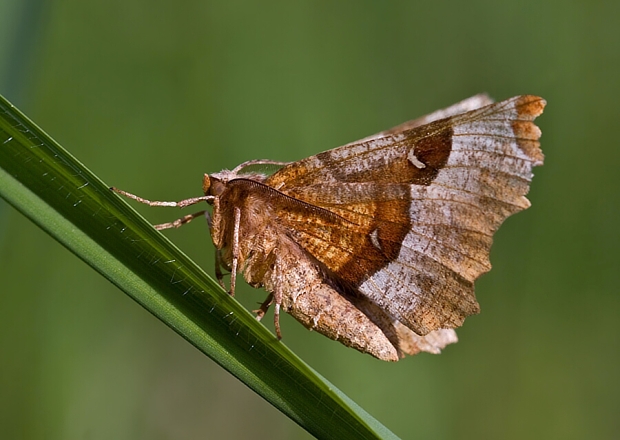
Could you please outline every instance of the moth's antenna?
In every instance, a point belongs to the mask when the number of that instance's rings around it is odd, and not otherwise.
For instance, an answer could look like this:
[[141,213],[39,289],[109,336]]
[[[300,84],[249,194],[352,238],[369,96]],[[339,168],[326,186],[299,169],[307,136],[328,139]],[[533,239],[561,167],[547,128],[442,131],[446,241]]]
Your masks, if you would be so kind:
[[291,162],[285,162],[268,160],[264,159],[253,160],[247,161],[241,164],[234,168],[231,172],[233,174],[237,174],[243,169],[250,166],[259,165],[265,165],[284,166],[289,164]]

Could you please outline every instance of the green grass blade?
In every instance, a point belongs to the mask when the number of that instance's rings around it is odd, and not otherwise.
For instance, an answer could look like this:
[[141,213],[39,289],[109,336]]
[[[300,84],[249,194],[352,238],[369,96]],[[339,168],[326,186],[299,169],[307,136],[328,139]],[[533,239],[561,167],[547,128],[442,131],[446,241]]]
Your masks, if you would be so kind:
[[315,436],[322,438],[395,438],[394,434],[370,416],[292,353],[187,257],[88,170],[13,106],[0,96],[0,195],[21,212],[192,344],[238,378],[289,417]]

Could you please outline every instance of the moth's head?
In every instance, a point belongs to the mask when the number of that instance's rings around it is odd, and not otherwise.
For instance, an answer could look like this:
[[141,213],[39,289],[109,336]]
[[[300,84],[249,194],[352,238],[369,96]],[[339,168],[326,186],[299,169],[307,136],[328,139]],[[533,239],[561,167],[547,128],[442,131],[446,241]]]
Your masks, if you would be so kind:
[[206,196],[210,196],[219,197],[224,191],[226,187],[226,182],[218,178],[208,174],[204,174],[203,180],[203,184],[202,186],[203,192]]

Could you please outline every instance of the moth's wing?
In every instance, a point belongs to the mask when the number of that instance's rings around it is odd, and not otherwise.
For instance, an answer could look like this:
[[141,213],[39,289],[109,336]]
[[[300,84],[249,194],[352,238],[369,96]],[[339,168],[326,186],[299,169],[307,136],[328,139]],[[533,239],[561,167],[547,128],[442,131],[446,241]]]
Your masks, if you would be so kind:
[[348,145],[359,143],[391,135],[398,134],[416,127],[438,120],[477,109],[493,103],[493,99],[486,94],[478,94],[459,102],[444,109],[441,109],[427,115],[421,117],[414,120],[408,121],[392,128],[372,135]]
[[526,197],[532,176],[532,167],[542,164],[544,158],[539,146],[540,129],[531,122],[544,111],[545,100],[534,96],[519,96],[469,112],[433,122],[398,134],[337,148],[286,166],[264,182],[301,203],[306,212],[290,209],[277,215],[290,236],[345,287],[356,289],[416,333],[423,335],[440,328],[453,328],[461,325],[465,317],[479,311],[472,284],[478,276],[490,269],[489,254],[493,234],[506,217],[530,206]]

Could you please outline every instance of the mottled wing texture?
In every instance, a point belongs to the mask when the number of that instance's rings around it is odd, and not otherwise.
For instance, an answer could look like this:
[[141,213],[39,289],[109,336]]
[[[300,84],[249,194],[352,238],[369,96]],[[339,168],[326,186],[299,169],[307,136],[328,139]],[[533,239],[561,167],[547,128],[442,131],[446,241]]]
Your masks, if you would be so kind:
[[347,145],[355,144],[386,136],[398,134],[413,128],[441,119],[474,110],[493,103],[493,101],[487,94],[478,94],[450,106],[444,109],[439,110],[414,120],[408,121],[402,124],[352,143]]
[[[543,110],[546,101],[536,96],[519,96],[460,114],[456,109],[445,118],[421,125],[413,121],[361,141],[343,146],[286,166],[267,179],[265,183],[296,201],[278,214],[278,219],[294,241],[318,262],[343,291],[360,293],[416,333],[422,335],[438,329],[459,327],[466,316],[479,312],[472,282],[480,275],[490,269],[489,254],[493,234],[508,216],[528,207],[527,193],[532,176],[532,167],[543,164],[543,155],[539,146],[540,129],[532,122]],[[464,106],[465,110],[487,102],[483,94]]]

